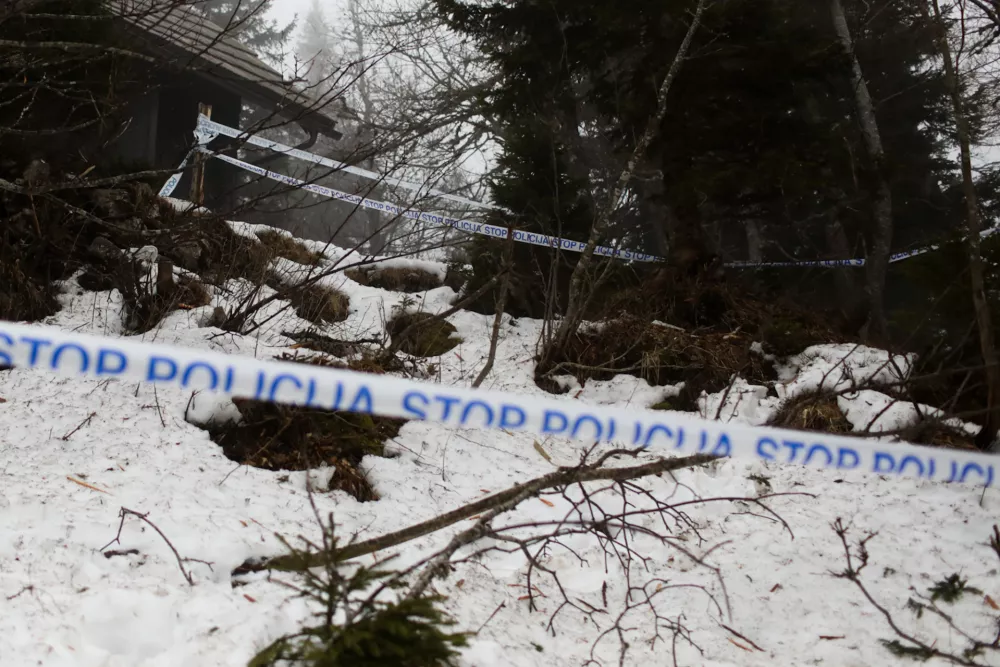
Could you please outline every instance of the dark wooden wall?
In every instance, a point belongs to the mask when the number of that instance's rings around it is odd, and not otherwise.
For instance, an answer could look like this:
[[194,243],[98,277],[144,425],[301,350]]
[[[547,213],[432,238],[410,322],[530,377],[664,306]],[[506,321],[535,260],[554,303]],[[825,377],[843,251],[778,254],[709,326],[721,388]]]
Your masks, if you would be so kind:
[[[199,104],[204,103],[212,106],[212,119],[231,127],[239,127],[242,108],[242,102],[239,96],[220,86],[200,77],[188,75],[166,83],[159,90],[156,148],[156,167],[164,168],[177,167],[192,144]],[[217,160],[210,160],[206,166],[205,179],[206,205],[211,208],[226,207],[230,201],[230,197],[238,182],[238,170]],[[191,186],[190,174],[186,174],[175,192],[175,196],[187,199]]]

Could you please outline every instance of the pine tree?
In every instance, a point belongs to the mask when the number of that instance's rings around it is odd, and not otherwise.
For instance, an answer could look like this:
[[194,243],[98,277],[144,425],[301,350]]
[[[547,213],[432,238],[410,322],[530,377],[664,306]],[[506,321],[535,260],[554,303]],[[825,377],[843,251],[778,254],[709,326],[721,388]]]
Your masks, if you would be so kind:
[[229,30],[229,35],[251,48],[261,57],[273,65],[280,66],[286,52],[285,46],[295,27],[295,21],[283,25],[267,15],[273,6],[274,0],[206,0],[196,6],[215,23]]
[[295,47],[295,54],[305,71],[304,75],[310,86],[314,87],[321,86],[328,78],[333,68],[334,51],[331,42],[331,31],[318,0],[313,0],[303,23],[303,27]]
[[[824,256],[830,225],[840,227],[847,246],[862,255],[872,223],[872,178],[855,112],[850,61],[840,45],[827,5],[780,0],[732,0],[713,5],[672,90],[673,102],[630,187],[638,203],[615,231],[617,236],[652,251],[689,246],[739,259],[746,251],[748,217],[761,222],[758,235],[802,260]],[[481,98],[483,115],[502,128],[500,170],[493,184],[494,199],[517,214],[503,223],[581,239],[594,218],[594,208],[606,194],[605,175],[616,175],[655,108],[656,81],[661,81],[685,32],[693,2],[665,3],[648,0],[555,0],[544,5],[526,0],[486,5],[458,0],[435,0],[436,7],[454,29],[474,41],[500,76],[497,85]],[[905,243],[937,233],[951,224],[936,185],[942,172],[942,122],[948,115],[940,73],[926,66],[933,51],[932,34],[916,9],[901,0],[844,1],[858,58],[867,76],[883,137],[899,239]],[[519,248],[515,260],[531,277],[536,302],[540,283],[549,280],[551,251]]]

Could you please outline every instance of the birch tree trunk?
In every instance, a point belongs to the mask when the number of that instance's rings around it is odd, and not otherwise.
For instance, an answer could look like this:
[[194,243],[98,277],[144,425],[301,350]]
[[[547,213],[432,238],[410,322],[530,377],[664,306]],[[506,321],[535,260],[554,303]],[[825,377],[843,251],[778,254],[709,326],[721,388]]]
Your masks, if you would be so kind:
[[618,177],[607,205],[597,212],[586,246],[571,275],[566,312],[552,337],[544,346],[537,368],[538,373],[543,374],[553,367],[555,358],[562,352],[582,321],[589,295],[598,285],[588,285],[596,247],[605,235],[633,177],[640,161],[657,133],[666,113],[668,93],[690,48],[694,36],[700,25],[708,0],[698,0],[694,15],[675,57],[657,93],[657,108],[639,139],[625,167]]
[[851,60],[855,107],[876,182],[875,200],[873,207],[874,225],[871,236],[872,242],[866,260],[866,293],[868,301],[868,318],[863,334],[866,341],[884,345],[888,337],[884,306],[884,296],[893,230],[891,193],[885,174],[885,157],[874,109],[865,78],[854,49],[849,27],[840,0],[831,0],[831,14],[836,32],[845,52]]
[[[982,223],[978,199],[974,184],[971,161],[971,135],[956,64],[953,60],[946,27],[943,21],[938,0],[932,0],[932,5],[937,35],[937,44],[944,64],[946,84],[951,98],[960,148],[963,195],[966,207],[968,257],[972,296],[979,336],[981,353],[985,367],[988,394],[985,424],[976,443],[983,449],[996,448],[994,441],[1000,425],[1000,367],[996,350],[991,311],[986,296],[983,261],[981,256],[980,237]],[[926,14],[926,3],[923,8]]]

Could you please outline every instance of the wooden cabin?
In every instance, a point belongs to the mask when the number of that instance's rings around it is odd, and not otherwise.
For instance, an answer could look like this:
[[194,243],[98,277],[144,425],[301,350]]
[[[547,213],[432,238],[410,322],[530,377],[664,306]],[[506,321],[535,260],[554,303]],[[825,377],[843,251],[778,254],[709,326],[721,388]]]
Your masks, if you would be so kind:
[[[139,162],[161,169],[176,168],[192,145],[199,104],[210,104],[212,119],[238,129],[245,104],[253,105],[301,127],[310,138],[303,147],[311,144],[321,134],[338,140],[337,121],[330,104],[322,105],[311,96],[295,89],[281,74],[263,62],[246,46],[227,35],[223,28],[187,6],[170,5],[160,9],[152,0],[116,0],[110,4],[131,44],[167,66],[157,77],[156,85],[129,102],[127,128],[116,143],[118,156],[124,160]],[[223,205],[238,181],[239,170],[218,160],[207,162],[205,177],[206,205]],[[188,172],[175,192],[175,196],[187,197],[191,178]],[[210,147],[216,148],[227,139],[220,139]]]

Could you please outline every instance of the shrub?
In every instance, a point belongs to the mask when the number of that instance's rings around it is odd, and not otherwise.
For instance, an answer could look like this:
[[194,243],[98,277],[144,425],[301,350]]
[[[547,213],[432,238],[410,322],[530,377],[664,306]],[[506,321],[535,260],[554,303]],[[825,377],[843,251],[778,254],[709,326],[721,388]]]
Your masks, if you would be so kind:
[[[454,622],[438,607],[444,598],[437,596],[400,597],[394,601],[385,598],[407,586],[398,573],[384,569],[387,559],[376,568],[359,565],[345,573],[349,565],[338,548],[331,519],[324,529],[322,545],[307,544],[306,550],[295,550],[286,542],[292,560],[301,559],[306,562],[322,550],[324,567],[303,572],[302,594],[319,603],[322,608],[316,615],[319,623],[278,639],[251,660],[248,667],[415,667],[455,667],[458,649],[467,645],[468,634],[451,632]],[[334,618],[349,619],[342,625],[334,625]]]

